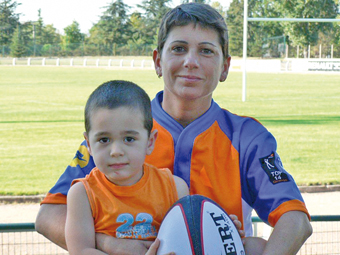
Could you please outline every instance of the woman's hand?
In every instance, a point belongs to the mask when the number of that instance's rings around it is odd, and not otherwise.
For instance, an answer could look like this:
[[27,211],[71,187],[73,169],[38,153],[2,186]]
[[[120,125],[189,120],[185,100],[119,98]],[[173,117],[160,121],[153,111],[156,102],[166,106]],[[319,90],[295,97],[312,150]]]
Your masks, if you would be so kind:
[[241,229],[242,227],[242,225],[241,221],[239,221],[237,216],[232,214],[230,215],[229,216],[233,222],[239,233],[242,239],[243,238],[245,237],[245,231]]

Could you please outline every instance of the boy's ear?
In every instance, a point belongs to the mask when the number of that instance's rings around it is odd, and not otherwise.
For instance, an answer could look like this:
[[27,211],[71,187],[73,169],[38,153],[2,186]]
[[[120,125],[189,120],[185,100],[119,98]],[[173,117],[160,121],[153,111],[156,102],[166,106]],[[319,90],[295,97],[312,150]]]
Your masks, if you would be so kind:
[[88,134],[85,132],[84,131],[83,135],[87,143],[87,148],[90,155],[92,156],[92,153],[89,140]]
[[156,130],[153,130],[150,134],[148,141],[146,154],[149,155],[151,154],[154,148],[156,139],[157,139],[158,134],[158,130],[154,129]]

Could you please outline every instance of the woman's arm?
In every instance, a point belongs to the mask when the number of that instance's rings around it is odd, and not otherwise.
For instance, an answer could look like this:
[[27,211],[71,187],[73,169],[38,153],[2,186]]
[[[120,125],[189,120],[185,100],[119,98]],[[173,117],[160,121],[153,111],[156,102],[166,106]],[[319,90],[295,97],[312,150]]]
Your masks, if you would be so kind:
[[292,255],[297,253],[303,244],[312,233],[312,227],[307,216],[304,212],[296,211],[291,211],[282,215],[276,224],[272,233],[266,245],[263,255]]
[[178,197],[179,199],[187,195],[189,195],[189,191],[188,187],[186,183],[183,179],[176,176],[173,176],[174,178],[175,183],[178,195]]
[[67,208],[66,204],[42,204],[40,207],[35,223],[35,227],[36,231],[44,236],[54,243],[63,248],[67,250],[65,239],[65,225]]
[[83,184],[79,182],[73,185],[70,189],[68,193],[67,200],[67,213],[65,229],[65,235],[67,247],[70,254],[88,254],[92,255],[97,254],[106,254],[96,249],[96,239],[94,225],[91,208],[87,197],[85,188]]

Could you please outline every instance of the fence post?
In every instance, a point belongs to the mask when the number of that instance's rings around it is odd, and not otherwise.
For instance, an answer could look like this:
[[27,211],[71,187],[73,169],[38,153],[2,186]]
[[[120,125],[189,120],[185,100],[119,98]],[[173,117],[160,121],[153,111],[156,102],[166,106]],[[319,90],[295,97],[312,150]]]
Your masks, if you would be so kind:
[[131,67],[134,67],[134,58],[131,62]]
[[123,67],[123,59],[121,59],[120,63],[120,67]]
[[319,48],[319,58],[322,58],[322,51],[321,53],[322,47],[320,43]]
[[60,66],[60,59],[58,57],[56,61],[56,66]]
[[141,63],[141,67],[144,68],[144,66],[145,60],[143,59]]
[[96,67],[99,67],[99,64],[100,60],[98,58],[96,62]]
[[31,62],[31,58],[28,58],[27,63],[28,66],[30,66]]
[[111,61],[113,60],[109,59],[108,63],[108,67],[111,67]]
[[45,66],[46,62],[46,59],[44,57],[42,60],[42,66]]
[[85,57],[83,64],[84,68],[87,64],[87,59]]
[[71,58],[70,62],[70,66],[73,66],[73,58]]
[[12,63],[13,67],[14,66],[16,65],[16,60],[17,59],[13,58]]

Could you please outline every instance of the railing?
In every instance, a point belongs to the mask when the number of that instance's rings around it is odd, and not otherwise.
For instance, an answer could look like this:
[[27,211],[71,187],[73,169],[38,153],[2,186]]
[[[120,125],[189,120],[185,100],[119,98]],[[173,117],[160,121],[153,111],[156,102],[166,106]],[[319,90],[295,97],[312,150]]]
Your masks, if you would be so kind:
[[125,68],[153,68],[154,65],[151,57],[146,57],[145,59],[137,58],[106,58],[84,57],[77,57],[73,58],[0,58],[0,65],[25,66],[69,66],[86,67],[90,67]]
[[[12,255],[23,254],[27,255],[50,254],[68,254],[68,252],[54,244],[35,231],[34,223],[12,223],[8,224],[0,224],[0,255]],[[308,239],[300,250],[298,254],[303,255],[340,255],[340,215],[316,215],[311,217],[311,221],[313,228],[313,235]],[[253,217],[252,219],[254,226],[254,235],[267,239],[273,229],[264,224],[258,217]]]

